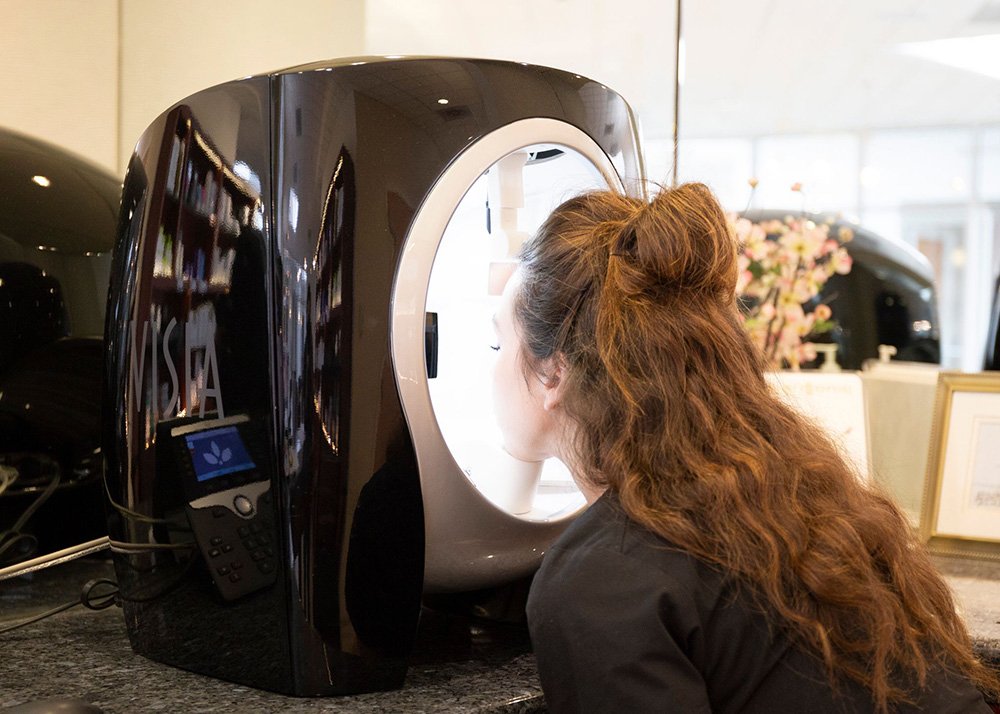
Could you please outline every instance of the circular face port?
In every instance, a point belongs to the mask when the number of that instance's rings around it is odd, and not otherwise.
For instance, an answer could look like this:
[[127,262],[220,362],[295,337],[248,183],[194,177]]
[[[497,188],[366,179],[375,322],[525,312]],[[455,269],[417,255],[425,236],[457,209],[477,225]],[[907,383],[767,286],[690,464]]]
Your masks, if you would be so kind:
[[504,451],[497,421],[492,372],[501,354],[494,326],[505,284],[516,268],[516,257],[523,242],[531,237],[559,203],[585,190],[608,188],[609,183],[595,163],[567,145],[533,144],[504,155],[488,167],[467,190],[447,223],[433,262],[426,299],[425,355],[430,401],[442,437],[458,467],[481,494],[498,508],[525,520],[546,521],[572,515],[586,505],[567,468],[555,459],[537,463],[519,462]]

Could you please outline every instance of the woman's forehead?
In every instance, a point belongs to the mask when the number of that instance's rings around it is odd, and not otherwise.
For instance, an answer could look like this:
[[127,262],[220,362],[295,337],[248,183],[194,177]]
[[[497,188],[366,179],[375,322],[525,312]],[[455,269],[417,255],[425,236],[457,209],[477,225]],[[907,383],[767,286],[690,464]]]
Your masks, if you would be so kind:
[[520,268],[515,268],[511,273],[504,286],[502,294],[504,302],[509,302],[520,287],[523,277]]
[[505,285],[497,312],[494,315],[494,324],[506,325],[512,318],[514,300],[521,283],[520,271],[515,271]]

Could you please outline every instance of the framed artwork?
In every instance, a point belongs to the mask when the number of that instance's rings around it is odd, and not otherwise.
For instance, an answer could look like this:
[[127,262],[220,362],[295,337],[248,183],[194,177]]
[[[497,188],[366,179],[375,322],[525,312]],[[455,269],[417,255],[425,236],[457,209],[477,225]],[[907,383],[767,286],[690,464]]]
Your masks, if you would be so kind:
[[943,372],[939,375],[935,403],[935,414],[931,437],[920,526],[921,536],[933,552],[1000,560],[1000,372],[971,374]]

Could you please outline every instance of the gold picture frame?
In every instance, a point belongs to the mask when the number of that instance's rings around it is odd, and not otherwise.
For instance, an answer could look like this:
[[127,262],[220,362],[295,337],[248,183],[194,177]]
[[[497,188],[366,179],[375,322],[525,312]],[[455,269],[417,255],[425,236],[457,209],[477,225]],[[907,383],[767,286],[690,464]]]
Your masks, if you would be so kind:
[[938,378],[920,524],[920,536],[932,552],[1000,561],[1000,372],[969,373],[941,372]]

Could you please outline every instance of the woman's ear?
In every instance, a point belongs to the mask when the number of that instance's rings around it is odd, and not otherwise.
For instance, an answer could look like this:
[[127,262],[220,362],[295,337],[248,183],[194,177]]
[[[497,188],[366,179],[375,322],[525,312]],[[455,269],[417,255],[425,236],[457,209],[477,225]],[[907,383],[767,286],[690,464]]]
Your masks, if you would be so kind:
[[565,384],[567,375],[565,358],[560,354],[549,359],[545,371],[548,376],[542,381],[543,399],[543,410],[550,411],[560,406],[565,389]]

